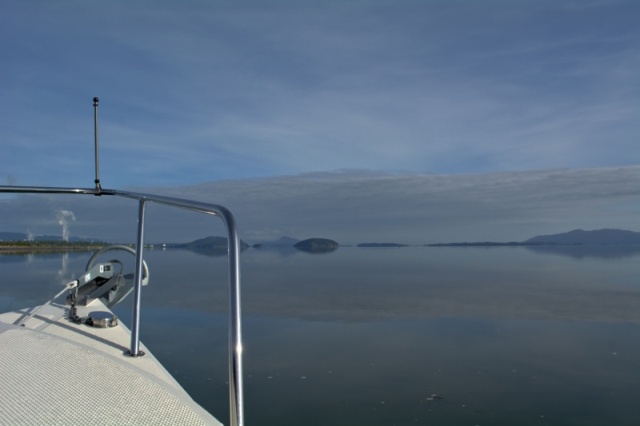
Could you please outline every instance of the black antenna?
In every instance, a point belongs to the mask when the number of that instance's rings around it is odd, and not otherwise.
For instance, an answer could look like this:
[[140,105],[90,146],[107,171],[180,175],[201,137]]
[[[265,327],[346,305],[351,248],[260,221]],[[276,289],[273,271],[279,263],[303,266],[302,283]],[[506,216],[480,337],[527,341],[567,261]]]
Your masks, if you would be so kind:
[[93,98],[94,114],[94,130],[95,152],[95,189],[99,192],[102,190],[99,177],[99,154],[98,131],[98,104],[99,100],[97,96]]

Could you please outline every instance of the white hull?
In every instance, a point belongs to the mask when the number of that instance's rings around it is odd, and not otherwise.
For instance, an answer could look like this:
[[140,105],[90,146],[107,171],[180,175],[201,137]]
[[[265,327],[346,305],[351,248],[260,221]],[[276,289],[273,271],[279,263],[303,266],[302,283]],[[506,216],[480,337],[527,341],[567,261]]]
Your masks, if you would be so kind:
[[[121,324],[111,328],[97,328],[67,320],[68,308],[55,303],[45,307],[21,326],[13,325],[29,314],[28,310],[0,314],[0,425],[88,425],[92,424],[143,425],[221,425],[218,421],[195,402],[145,347],[141,346],[144,356],[134,357],[126,355],[131,339],[129,330]],[[88,306],[78,308],[78,316],[86,316],[95,311],[111,312],[97,299]]]

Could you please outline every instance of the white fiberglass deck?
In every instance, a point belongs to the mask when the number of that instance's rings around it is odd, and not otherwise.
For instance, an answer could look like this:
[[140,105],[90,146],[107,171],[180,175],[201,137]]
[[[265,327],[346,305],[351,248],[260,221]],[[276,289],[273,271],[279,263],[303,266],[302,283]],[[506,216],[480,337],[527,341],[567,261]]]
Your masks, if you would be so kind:
[[[140,348],[147,354],[139,358],[125,355],[130,343],[130,332],[121,324],[112,328],[93,328],[83,324],[75,324],[65,319],[65,306],[53,304],[39,312],[22,327],[12,324],[25,315],[23,311],[0,314],[0,425],[111,425],[221,425],[218,421],[193,401],[189,396],[145,347]],[[95,301],[82,311],[78,309],[78,315],[84,316],[93,311],[109,311],[101,302]]]

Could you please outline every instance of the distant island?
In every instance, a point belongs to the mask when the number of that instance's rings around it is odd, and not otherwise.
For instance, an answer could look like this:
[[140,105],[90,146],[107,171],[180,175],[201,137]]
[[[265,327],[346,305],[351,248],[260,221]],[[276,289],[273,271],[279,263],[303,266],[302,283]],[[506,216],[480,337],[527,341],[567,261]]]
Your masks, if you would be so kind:
[[405,247],[409,246],[407,244],[391,243],[361,243],[356,245],[358,246],[356,247],[367,248],[378,248],[382,247],[382,248],[386,247],[390,248]]
[[337,242],[329,239],[319,238],[311,238],[299,242],[294,245],[295,248],[299,250],[314,253],[326,253],[334,251],[338,249],[339,245]]
[[521,242],[470,242],[427,244],[430,247],[489,247],[512,246],[528,246],[591,245],[640,245],[640,232],[614,229],[604,229],[589,231],[578,229],[569,232],[547,235],[536,236]]
[[432,247],[506,247],[528,246],[539,245],[549,245],[549,243],[538,243],[516,242],[497,242],[486,241],[482,242],[467,242],[445,243],[425,244],[425,246]]
[[[211,236],[184,243],[163,244],[163,248],[171,248],[186,249],[201,254],[212,256],[226,255],[228,251],[228,241],[226,237],[214,236]],[[246,250],[250,246],[242,240],[240,242],[240,250]]]

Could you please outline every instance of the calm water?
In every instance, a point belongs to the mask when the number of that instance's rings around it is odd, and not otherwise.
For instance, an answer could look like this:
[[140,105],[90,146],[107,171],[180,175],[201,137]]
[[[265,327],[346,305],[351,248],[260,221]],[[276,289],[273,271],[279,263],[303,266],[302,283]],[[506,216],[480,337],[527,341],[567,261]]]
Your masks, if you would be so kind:
[[[342,248],[328,255],[252,250],[242,254],[246,411],[248,425],[638,425],[640,416],[640,253],[607,250],[535,251],[525,248],[407,248],[395,249]],[[199,403],[226,423],[228,416],[227,398],[226,257],[207,256],[180,250],[148,250],[145,255],[151,271],[151,284],[143,289],[141,338]],[[82,273],[90,254],[0,256],[1,310],[41,303],[58,291],[60,283]],[[126,324],[130,319],[130,297],[115,310]]]

